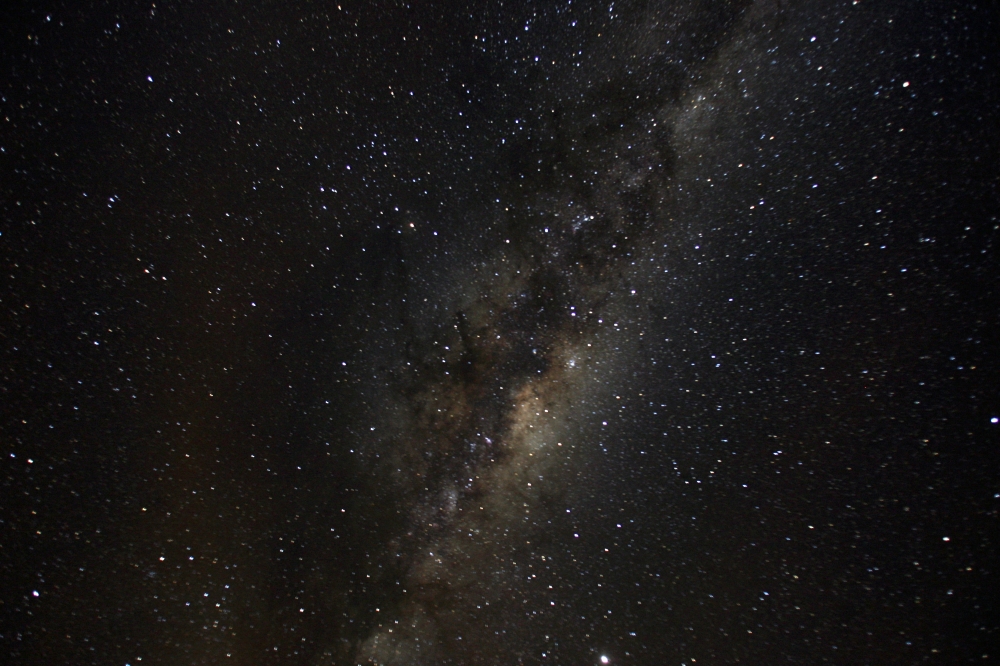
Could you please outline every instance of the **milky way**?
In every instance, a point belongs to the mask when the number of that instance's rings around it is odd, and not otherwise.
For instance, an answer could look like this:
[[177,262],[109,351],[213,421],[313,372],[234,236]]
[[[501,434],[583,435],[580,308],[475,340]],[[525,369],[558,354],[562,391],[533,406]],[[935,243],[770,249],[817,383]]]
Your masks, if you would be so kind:
[[[653,301],[649,291],[666,272],[668,241],[676,241],[679,222],[676,134],[705,129],[689,117],[699,104],[683,86],[673,94],[651,96],[649,90],[669,88],[676,73],[650,67],[644,89],[630,85],[622,67],[603,67],[584,76],[606,79],[569,104],[542,96],[535,104],[554,107],[537,136],[522,139],[512,150],[514,180],[495,225],[492,247],[485,252],[474,275],[447,275],[445,279],[464,283],[456,303],[438,314],[433,336],[406,341],[409,352],[399,392],[398,419],[378,442],[379,473],[392,480],[407,507],[406,532],[393,541],[402,591],[396,605],[386,610],[354,658],[383,664],[432,663],[444,657],[466,663],[484,659],[478,646],[511,622],[524,576],[516,560],[532,556],[520,552],[543,534],[583,466],[599,464],[596,448],[618,447],[614,433],[600,434],[602,424],[588,422],[588,405],[614,400],[607,386],[631,370],[633,339],[641,335]],[[629,41],[620,56],[652,58],[661,50]],[[644,43],[657,32],[658,16],[655,12],[634,28]],[[674,17],[673,30],[691,29],[682,18]],[[714,64],[718,54],[707,48],[701,58]],[[411,325],[403,334],[418,334]]]
[[[440,281],[461,285],[422,328],[403,314],[397,346],[407,349],[392,400],[394,417],[378,426],[386,433],[359,445],[391,488],[392,501],[406,514],[403,531],[392,539],[386,573],[401,587],[353,658],[383,664],[434,663],[439,659],[491,663],[480,647],[509,630],[528,594],[526,564],[536,556],[530,544],[543,536],[587,467],[601,464],[601,452],[621,447],[621,435],[592,419],[594,405],[614,404],[613,387],[634,374],[635,352],[653,318],[685,318],[683,297],[656,308],[671,283],[670,267],[683,245],[697,245],[699,227],[709,221],[683,199],[707,174],[697,149],[717,150],[718,118],[733,114],[743,67],[753,67],[766,47],[752,34],[778,22],[778,6],[764,5],[743,15],[739,7],[711,16],[698,6],[668,13],[653,8],[639,15],[605,56],[552,91],[539,92],[531,104],[541,110],[541,124],[504,154],[512,172],[488,226],[490,239],[472,271],[448,271],[427,289],[406,291],[410,299],[439,298]],[[670,47],[688,35],[709,30],[702,44]]]

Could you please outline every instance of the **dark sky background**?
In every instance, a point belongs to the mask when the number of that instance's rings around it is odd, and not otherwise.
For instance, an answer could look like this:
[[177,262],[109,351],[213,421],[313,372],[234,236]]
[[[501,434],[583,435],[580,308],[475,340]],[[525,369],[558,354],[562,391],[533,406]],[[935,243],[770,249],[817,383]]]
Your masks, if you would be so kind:
[[989,3],[844,1],[252,2],[15,2],[0,27],[0,655],[9,664],[384,664],[954,664],[998,661],[1000,458],[998,100],[998,21]]

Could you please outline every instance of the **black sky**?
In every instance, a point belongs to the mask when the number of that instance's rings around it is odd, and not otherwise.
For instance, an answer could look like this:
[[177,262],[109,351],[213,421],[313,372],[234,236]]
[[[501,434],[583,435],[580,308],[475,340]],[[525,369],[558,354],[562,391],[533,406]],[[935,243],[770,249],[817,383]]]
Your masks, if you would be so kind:
[[1000,417],[998,331],[997,15],[983,2],[558,2],[554,3],[179,2],[19,3],[0,27],[0,258],[0,651],[11,664],[952,664],[996,661]]

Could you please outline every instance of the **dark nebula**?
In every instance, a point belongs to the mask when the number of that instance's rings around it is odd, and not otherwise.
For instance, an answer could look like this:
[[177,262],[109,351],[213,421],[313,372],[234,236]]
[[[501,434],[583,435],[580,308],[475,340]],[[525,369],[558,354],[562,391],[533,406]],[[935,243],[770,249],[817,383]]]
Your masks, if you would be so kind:
[[953,664],[997,661],[1000,420],[996,332],[1000,324],[996,13],[985,4],[850,1],[457,3],[197,3],[54,3],[16,8],[3,27],[2,229],[0,572],[0,643],[6,664],[455,664]]

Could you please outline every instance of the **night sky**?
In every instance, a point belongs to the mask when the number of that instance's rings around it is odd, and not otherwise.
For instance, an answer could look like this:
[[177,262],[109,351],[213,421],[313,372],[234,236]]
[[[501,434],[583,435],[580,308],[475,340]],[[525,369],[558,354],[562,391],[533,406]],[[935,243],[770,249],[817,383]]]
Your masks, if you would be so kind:
[[0,658],[8,664],[607,665],[993,663],[1000,658],[1000,161],[1000,24],[989,4],[900,0],[560,0],[556,2],[64,2],[8,6],[0,28]]

